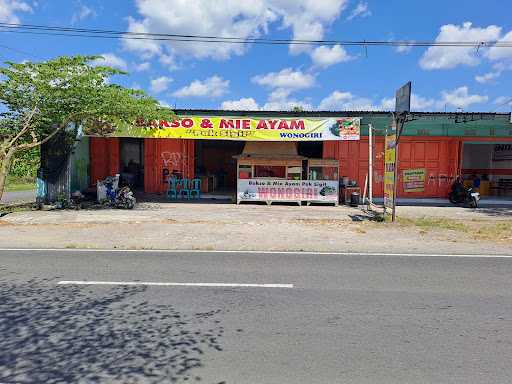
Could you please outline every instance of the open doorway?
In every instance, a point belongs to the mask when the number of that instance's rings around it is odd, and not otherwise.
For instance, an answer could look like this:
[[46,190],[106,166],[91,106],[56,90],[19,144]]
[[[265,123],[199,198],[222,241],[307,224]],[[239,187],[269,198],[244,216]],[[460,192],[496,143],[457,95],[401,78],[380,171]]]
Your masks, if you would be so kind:
[[143,190],[144,184],[144,139],[132,138],[122,138],[119,140],[120,178],[120,185],[126,185],[135,190]]
[[213,140],[196,140],[195,145],[196,167],[195,171],[196,177],[201,178],[201,184],[202,192],[212,194],[234,194],[236,191],[236,160],[232,157],[242,153],[244,146],[244,141]]
[[502,197],[507,199],[512,199],[512,142],[506,143],[465,143],[463,148],[462,173],[465,185],[471,186],[479,190],[481,196],[487,196]]

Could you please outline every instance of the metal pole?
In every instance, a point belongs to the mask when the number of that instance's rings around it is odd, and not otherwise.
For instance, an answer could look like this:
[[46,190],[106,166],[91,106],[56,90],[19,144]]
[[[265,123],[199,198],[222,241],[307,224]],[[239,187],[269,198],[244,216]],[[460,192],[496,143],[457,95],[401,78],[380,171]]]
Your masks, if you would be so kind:
[[369,204],[368,205],[370,211],[372,208],[373,203],[372,199],[373,195],[372,195],[373,173],[373,128],[372,124],[369,124],[369,159],[368,180],[368,200]]

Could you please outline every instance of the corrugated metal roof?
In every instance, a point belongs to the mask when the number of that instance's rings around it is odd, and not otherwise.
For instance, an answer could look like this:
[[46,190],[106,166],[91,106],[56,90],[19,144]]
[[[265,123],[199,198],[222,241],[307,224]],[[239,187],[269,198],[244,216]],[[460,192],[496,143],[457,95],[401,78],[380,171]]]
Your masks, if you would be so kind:
[[[347,111],[343,110],[315,111],[288,111],[278,110],[272,111],[252,110],[232,110],[210,109],[174,109],[174,112],[179,115],[182,114],[187,115],[198,114],[242,116],[250,115],[253,116],[264,116],[280,114],[286,116],[309,117],[332,116],[339,116],[341,115],[354,117],[359,116],[364,117],[364,115],[376,116],[389,116],[393,111]],[[417,116],[428,116],[453,117],[451,118],[466,116],[490,116],[509,117],[511,113],[479,112],[413,112],[410,114]]]

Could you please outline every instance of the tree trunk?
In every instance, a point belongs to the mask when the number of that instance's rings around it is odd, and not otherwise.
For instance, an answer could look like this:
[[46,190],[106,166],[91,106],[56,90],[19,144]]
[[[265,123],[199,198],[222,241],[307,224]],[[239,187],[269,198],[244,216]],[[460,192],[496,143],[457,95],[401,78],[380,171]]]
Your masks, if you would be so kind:
[[6,179],[10,169],[11,163],[13,159],[14,154],[14,150],[10,150],[4,155],[0,155],[0,201],[1,201],[4,190]]

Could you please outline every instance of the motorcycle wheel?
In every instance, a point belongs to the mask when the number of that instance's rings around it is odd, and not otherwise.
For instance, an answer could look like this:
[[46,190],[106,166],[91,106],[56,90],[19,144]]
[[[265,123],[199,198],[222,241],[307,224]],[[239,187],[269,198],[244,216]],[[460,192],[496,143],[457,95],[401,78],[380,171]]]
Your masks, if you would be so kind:
[[477,208],[478,206],[478,204],[476,198],[472,197],[472,198],[469,203],[469,207],[472,208]]

